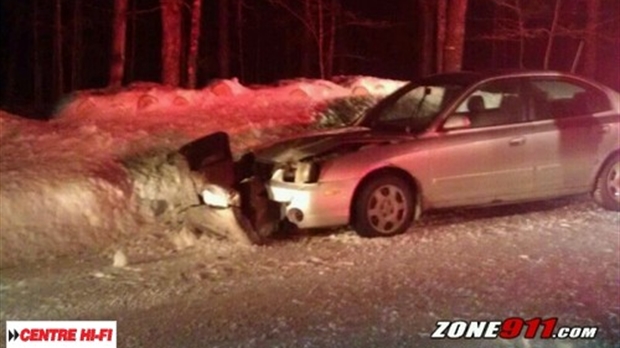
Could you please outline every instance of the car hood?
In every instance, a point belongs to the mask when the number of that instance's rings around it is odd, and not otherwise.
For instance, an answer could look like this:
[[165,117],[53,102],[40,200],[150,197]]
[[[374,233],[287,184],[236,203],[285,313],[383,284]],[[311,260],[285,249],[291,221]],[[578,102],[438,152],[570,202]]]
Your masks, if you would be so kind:
[[315,133],[278,142],[264,148],[255,151],[256,158],[262,162],[268,162],[287,163],[301,161],[319,160],[336,155],[340,155],[356,151],[371,146],[379,146],[389,144],[397,143],[412,139],[412,135],[378,133],[363,127],[352,127]]

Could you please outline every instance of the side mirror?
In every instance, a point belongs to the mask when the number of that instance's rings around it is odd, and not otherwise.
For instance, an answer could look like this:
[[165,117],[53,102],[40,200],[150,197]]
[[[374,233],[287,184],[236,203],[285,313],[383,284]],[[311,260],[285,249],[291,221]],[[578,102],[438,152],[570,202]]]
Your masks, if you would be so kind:
[[464,115],[455,114],[448,117],[446,121],[444,123],[442,128],[445,130],[450,130],[468,128],[471,126],[471,122],[468,116]]

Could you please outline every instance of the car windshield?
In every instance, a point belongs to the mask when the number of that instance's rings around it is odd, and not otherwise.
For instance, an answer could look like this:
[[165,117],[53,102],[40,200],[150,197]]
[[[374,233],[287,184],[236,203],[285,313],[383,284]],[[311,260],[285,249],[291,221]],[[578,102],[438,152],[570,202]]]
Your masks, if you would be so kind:
[[401,132],[413,133],[415,134],[424,131],[432,122],[435,118],[464,88],[462,85],[454,84],[428,84],[422,85],[408,84],[383,100],[367,113],[364,118],[360,121],[359,125],[375,130]]

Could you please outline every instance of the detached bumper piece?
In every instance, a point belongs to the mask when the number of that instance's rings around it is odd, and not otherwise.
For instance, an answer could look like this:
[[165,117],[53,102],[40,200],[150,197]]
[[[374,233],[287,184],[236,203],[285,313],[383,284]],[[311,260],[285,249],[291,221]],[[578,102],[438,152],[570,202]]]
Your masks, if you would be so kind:
[[193,141],[183,146],[179,151],[188,162],[191,171],[200,173],[209,184],[200,194],[206,204],[215,208],[228,208],[232,209],[237,222],[246,232],[250,240],[257,244],[262,244],[278,230],[282,219],[281,212],[281,204],[270,200],[263,180],[261,175],[255,175],[256,165],[253,154],[246,154],[238,162],[233,162],[228,135],[222,132],[218,132]]
[[247,219],[252,228],[247,234],[254,243],[261,244],[271,237],[278,231],[281,220],[281,204],[270,200],[264,183],[256,177],[252,177],[244,180],[237,185],[240,199],[240,210],[243,218]]

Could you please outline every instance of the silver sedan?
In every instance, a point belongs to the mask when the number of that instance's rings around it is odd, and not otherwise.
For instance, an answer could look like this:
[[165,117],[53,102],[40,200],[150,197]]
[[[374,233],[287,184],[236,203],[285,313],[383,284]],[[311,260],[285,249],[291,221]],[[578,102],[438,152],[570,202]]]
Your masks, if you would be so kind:
[[350,224],[362,236],[386,236],[404,232],[421,213],[429,209],[462,206],[502,204],[585,193],[591,193],[603,208],[620,211],[620,95],[614,90],[580,77],[558,72],[525,71],[508,73],[454,73],[437,75],[406,85],[386,98],[349,126],[283,141],[256,152],[256,174],[263,177],[270,200],[281,206],[282,217],[302,228],[325,227]]

